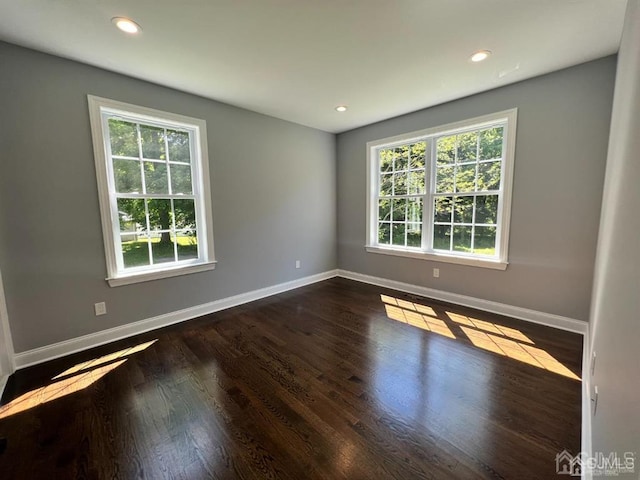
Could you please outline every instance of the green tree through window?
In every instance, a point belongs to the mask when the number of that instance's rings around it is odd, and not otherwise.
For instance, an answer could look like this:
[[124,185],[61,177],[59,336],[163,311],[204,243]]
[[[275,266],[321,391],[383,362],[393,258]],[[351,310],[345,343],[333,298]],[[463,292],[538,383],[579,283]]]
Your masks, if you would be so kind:
[[95,97],[89,96],[89,109],[91,121],[108,272],[111,286],[212,269],[215,263],[214,257],[206,137],[206,123],[202,120]]
[[430,254],[439,259],[454,258],[472,258],[501,263],[506,267],[506,251],[509,217],[505,203],[509,204],[515,136],[515,109],[451,125],[396,137],[387,142],[383,140],[369,143],[370,178],[369,183],[370,206],[374,205],[375,210],[369,209],[369,251],[396,254],[407,251],[411,256]]

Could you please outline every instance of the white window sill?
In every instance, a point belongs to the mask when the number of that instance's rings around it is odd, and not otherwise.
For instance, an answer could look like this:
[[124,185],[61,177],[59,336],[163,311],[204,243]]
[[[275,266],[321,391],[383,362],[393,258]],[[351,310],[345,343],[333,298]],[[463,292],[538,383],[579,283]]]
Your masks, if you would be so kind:
[[114,287],[136,283],[150,281],[177,276],[201,272],[215,269],[216,261],[210,261],[212,262],[201,263],[194,265],[180,266],[157,271],[146,272],[140,273],[140,272],[129,275],[125,275],[106,279],[110,287]]
[[399,256],[446,263],[449,263],[500,270],[507,270],[508,262],[504,261],[489,259],[434,253],[429,253],[418,251],[401,250],[396,248],[376,246],[365,246],[366,252],[381,254]]

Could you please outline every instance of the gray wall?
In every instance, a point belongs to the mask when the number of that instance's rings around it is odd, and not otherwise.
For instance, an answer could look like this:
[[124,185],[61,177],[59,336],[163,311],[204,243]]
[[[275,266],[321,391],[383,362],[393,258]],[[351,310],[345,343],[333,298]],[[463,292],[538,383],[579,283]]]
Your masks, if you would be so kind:
[[[330,134],[8,44],[0,43],[0,265],[4,279],[10,322],[16,353],[97,331],[336,268],[335,181],[335,136]],[[106,271],[86,94],[96,95],[207,120],[217,268],[213,271],[112,288],[105,283]],[[108,316],[93,316],[94,302],[107,302]],[[300,270],[294,269],[296,258],[303,262]]]
[[640,0],[629,0],[618,63],[610,142],[605,182],[592,305],[592,348],[598,355],[590,386],[599,386],[599,403],[596,415],[592,420],[592,446],[594,451],[607,453],[616,451],[621,457],[624,452],[636,452],[635,474],[628,477],[638,478],[640,467],[640,423],[638,418],[640,409],[640,189],[638,185],[640,171]]
[[[343,269],[584,320],[588,317],[609,128],[616,58],[608,57],[599,60],[361,128],[338,135],[338,265]],[[376,254],[365,252],[366,218],[366,142],[507,109],[518,107],[518,120],[509,257],[510,266],[503,271]],[[440,267],[440,279],[432,278],[432,267]]]

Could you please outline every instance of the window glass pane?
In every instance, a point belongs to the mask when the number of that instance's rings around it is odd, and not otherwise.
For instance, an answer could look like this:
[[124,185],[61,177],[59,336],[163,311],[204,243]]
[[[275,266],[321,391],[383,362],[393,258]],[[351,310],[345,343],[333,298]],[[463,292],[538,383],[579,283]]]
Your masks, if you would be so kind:
[[436,170],[436,193],[445,193],[453,191],[454,175],[454,171],[453,167],[438,167]]
[[176,229],[195,229],[196,225],[195,214],[195,204],[194,200],[186,199],[177,199],[173,201],[174,207]]
[[471,192],[475,191],[476,164],[470,165],[462,165],[457,167],[456,172],[456,192]]
[[185,260],[198,258],[198,244],[196,235],[194,231],[184,231],[182,232],[177,232],[178,254],[178,260]]
[[144,200],[140,199],[130,199],[118,198],[117,202],[120,232],[134,232],[139,230],[146,229],[146,222]]
[[379,206],[378,211],[379,221],[391,221],[391,200],[387,199],[379,199]]
[[407,246],[414,247],[420,247],[422,238],[422,223],[407,223]]
[[392,244],[395,245],[402,245],[402,246],[406,245],[405,238],[405,234],[406,226],[404,223],[398,224],[394,223],[392,226]]
[[391,172],[393,168],[393,150],[385,149],[379,151],[380,167],[380,172]]
[[127,160],[113,159],[113,166],[116,192],[121,193],[142,193],[142,184],[140,166],[140,162],[136,160]]
[[455,135],[451,135],[453,136],[442,137],[438,139],[437,144],[437,164],[446,164],[453,163],[455,159],[456,137]]
[[394,185],[394,195],[407,195],[407,172],[403,172],[399,173],[393,173]]
[[174,243],[170,232],[161,232],[158,239],[154,239],[152,243],[152,252],[154,264],[161,263],[172,262],[176,261],[175,256]]
[[381,223],[379,224],[378,235],[378,242],[381,244],[390,244],[390,240],[391,224],[389,223]]
[[466,196],[464,197],[455,197],[454,214],[454,223],[471,223],[473,219],[473,196]]
[[480,160],[488,160],[502,158],[503,127],[495,127],[490,129],[480,132]]
[[395,148],[395,160],[394,169],[397,171],[408,170],[408,164],[409,146],[407,145]]
[[496,235],[496,227],[484,227],[476,226],[474,233],[474,253],[486,255],[495,255]]
[[477,143],[478,139],[477,132],[469,132],[462,134],[458,135],[457,142],[458,142],[457,149],[457,162],[459,163],[472,161],[476,161],[477,147]]
[[434,222],[451,222],[452,220],[451,215],[452,213],[453,197],[438,197],[435,199],[434,216]]
[[176,165],[170,164],[172,192],[174,194],[191,194],[192,190],[191,167],[188,165]]
[[409,169],[424,169],[425,164],[425,160],[426,142],[418,142],[411,145],[410,148],[410,156]]
[[168,184],[167,167],[165,163],[151,162],[144,162],[144,173],[145,177],[146,193],[157,194],[168,194]]
[[476,213],[475,222],[478,224],[496,224],[497,219],[498,201],[498,195],[481,195],[476,197]]
[[137,130],[136,124],[112,118],[108,120],[111,150],[111,155],[120,156],[126,156],[139,158]]
[[472,227],[466,226],[456,226],[453,230],[453,250],[456,251],[471,252],[471,237]]
[[501,165],[501,161],[481,163],[478,166],[478,191],[495,190],[499,189],[500,185]]
[[152,199],[147,201],[147,205],[149,213],[149,217],[150,227],[152,231],[165,230],[172,230],[171,211],[171,200],[167,199]]
[[165,150],[165,146],[164,129],[156,127],[141,125],[140,130],[143,157],[147,159],[157,159],[164,160],[166,159]]
[[402,222],[406,221],[406,217],[407,199],[397,199],[393,201],[393,206],[392,219],[395,223],[399,221]]
[[434,229],[433,248],[437,250],[450,250],[451,226],[449,225],[435,225]]
[[411,171],[408,174],[408,194],[421,194],[425,193],[425,173],[424,168],[423,170]]
[[188,133],[174,130],[167,130],[167,140],[169,148],[169,160],[177,162],[190,162],[190,146],[189,135]]
[[408,199],[407,212],[407,222],[416,223],[422,222],[423,212],[423,202],[421,198],[414,198],[412,199]]
[[148,237],[145,235],[138,235],[133,238],[131,234],[126,234],[121,237],[121,239],[123,262],[125,268],[137,267],[150,265],[148,242]]
[[393,185],[392,181],[393,177],[393,174],[381,174],[380,177],[380,190],[379,194],[382,196],[388,196],[392,195],[392,189]]

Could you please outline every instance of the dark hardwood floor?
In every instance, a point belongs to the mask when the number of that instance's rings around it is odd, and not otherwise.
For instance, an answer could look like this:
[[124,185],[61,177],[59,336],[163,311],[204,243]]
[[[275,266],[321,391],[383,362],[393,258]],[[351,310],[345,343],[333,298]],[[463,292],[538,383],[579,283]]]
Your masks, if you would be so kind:
[[1,479],[206,479],[314,479],[546,479],[555,478],[555,455],[564,449],[576,454],[580,450],[582,337],[574,334],[342,279],[333,279],[19,371],[10,379],[0,409],[0,436],[8,439],[6,450],[0,457]]

